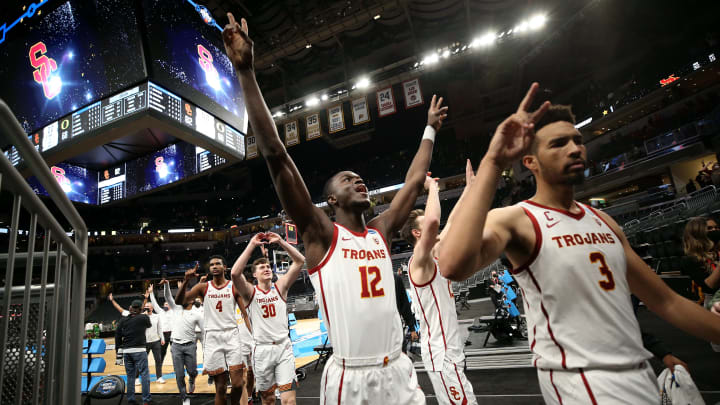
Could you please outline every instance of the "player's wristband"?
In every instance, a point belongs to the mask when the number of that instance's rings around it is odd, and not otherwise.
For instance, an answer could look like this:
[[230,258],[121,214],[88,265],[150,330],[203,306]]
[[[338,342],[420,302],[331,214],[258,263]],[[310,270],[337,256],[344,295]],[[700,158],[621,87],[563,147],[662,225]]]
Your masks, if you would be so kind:
[[436,131],[432,126],[428,125],[425,128],[424,133],[422,139],[423,140],[427,139],[434,143],[435,138],[436,134]]

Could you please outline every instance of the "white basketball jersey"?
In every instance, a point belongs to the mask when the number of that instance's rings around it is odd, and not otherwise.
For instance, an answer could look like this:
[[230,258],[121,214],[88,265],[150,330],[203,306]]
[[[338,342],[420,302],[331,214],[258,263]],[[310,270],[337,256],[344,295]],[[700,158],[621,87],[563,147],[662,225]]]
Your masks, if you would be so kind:
[[403,336],[401,322],[396,303],[394,278],[390,254],[383,235],[375,228],[367,228],[364,233],[355,233],[338,224],[334,224],[334,233],[331,245],[323,260],[316,266],[308,271],[319,301],[335,355],[343,359],[366,361],[371,364],[400,350]]
[[[248,327],[245,322],[244,318],[242,317],[242,313],[239,307],[236,306],[235,316],[240,333],[241,339],[246,342],[252,342],[253,338]],[[248,316],[249,318],[249,313]]]
[[632,307],[627,279],[626,258],[621,240],[604,220],[591,208],[576,202],[581,211],[577,214],[542,206],[529,200],[519,203],[533,224],[536,240],[534,251],[527,263],[512,271],[524,297],[530,347],[534,354],[534,366],[546,369],[611,368],[636,366],[653,356],[643,347],[638,322]]
[[452,292],[450,282],[439,273],[436,259],[434,260],[435,268],[433,277],[429,282],[422,284],[416,284],[410,275],[411,288],[413,297],[412,304],[420,325],[420,344],[424,366],[427,371],[442,371],[445,359],[455,364],[464,360],[464,354],[459,339],[458,324],[454,296]]
[[248,305],[248,312],[253,330],[253,337],[256,344],[277,344],[286,341],[289,337],[287,306],[285,301],[277,290],[276,284],[273,283],[269,290],[265,291],[261,289],[256,285]]
[[208,281],[203,303],[204,321],[204,328],[206,331],[217,330],[225,330],[232,329],[237,327],[237,322],[235,316],[236,301],[234,297],[234,288],[229,280],[221,287],[214,286],[212,281]]

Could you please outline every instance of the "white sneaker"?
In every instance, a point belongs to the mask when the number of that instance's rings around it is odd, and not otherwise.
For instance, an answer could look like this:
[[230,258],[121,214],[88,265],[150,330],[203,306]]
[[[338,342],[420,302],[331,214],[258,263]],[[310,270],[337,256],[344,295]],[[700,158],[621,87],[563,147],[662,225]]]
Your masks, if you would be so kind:
[[190,405],[190,400],[189,398],[185,398],[183,401],[183,405]]
[[141,385],[141,381],[140,379],[136,379],[135,382],[135,386],[139,386]]
[[157,379],[156,382],[160,384],[164,384],[167,382],[161,377]]

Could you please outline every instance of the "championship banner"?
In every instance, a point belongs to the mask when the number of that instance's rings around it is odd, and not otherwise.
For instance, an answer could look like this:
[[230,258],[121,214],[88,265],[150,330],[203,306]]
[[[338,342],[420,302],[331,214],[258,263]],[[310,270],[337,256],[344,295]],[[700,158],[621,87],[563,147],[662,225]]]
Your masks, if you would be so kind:
[[404,92],[406,109],[412,108],[424,104],[424,101],[422,97],[419,81],[420,80],[416,78],[416,79],[404,82],[403,83],[403,88]]
[[297,125],[297,121],[293,121],[291,122],[285,123],[285,145],[289,147],[295,145],[299,143],[299,138]]
[[368,108],[367,99],[364,95],[362,98],[356,99],[351,101],[353,116],[353,125],[359,125],[370,121],[370,118]]
[[319,117],[319,113],[315,113],[306,117],[306,140],[310,140],[321,137]]
[[328,113],[329,132],[333,133],[341,131],[345,129],[344,117],[342,107],[342,103],[337,105],[329,108]]
[[382,117],[396,113],[396,107],[392,89],[392,86],[384,89],[377,91],[377,99],[378,113],[379,117]]
[[256,137],[253,135],[249,135],[245,138],[247,139],[246,152],[246,159],[250,159],[254,158],[258,156],[258,151],[256,141]]

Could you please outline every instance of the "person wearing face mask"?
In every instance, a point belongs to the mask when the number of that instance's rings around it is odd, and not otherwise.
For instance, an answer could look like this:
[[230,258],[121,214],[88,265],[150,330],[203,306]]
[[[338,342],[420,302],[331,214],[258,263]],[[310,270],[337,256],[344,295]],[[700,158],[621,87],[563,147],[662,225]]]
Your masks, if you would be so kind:
[[693,281],[701,287],[706,297],[706,306],[720,285],[720,269],[718,261],[717,243],[720,242],[720,228],[714,219],[702,217],[696,217],[689,220],[685,227],[683,238],[683,246],[686,257],[683,264],[683,272]]
[[158,303],[152,290],[152,284],[150,287],[150,297],[152,304],[153,311],[159,316],[162,333],[161,358],[161,364],[164,364],[164,360],[166,356],[167,350],[171,342],[172,321],[173,315],[167,302],[161,307]]

